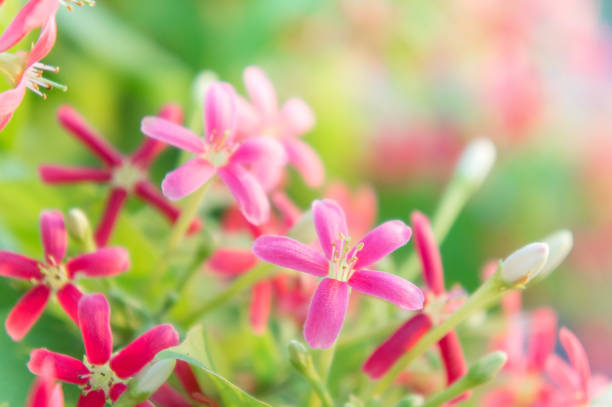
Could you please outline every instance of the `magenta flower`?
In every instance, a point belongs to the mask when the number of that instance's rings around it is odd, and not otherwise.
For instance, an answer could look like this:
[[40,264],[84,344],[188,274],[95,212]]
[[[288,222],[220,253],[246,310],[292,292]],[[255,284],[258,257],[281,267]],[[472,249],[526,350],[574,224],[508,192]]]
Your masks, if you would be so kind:
[[[55,165],[42,165],[39,169],[40,176],[44,182],[51,184],[70,184],[80,182],[92,182],[109,184],[111,189],[104,213],[95,233],[96,242],[100,246],[105,246],[109,240],[121,210],[129,195],[133,195],[150,204],[172,222],[176,222],[181,212],[166,200],[148,178],[148,169],[155,158],[165,147],[163,143],[147,138],[143,142],[131,156],[125,157],[109,145],[75,110],[68,106],[63,106],[58,111],[58,119],[63,126],[86,146],[94,154],[104,163],[105,168],[78,168]],[[177,106],[169,104],[163,107],[159,114],[161,118],[179,124],[182,120],[182,110]],[[199,230],[201,226],[200,221],[196,220],[190,226],[189,232],[193,233]]]
[[[112,354],[113,343],[110,322],[110,307],[105,297],[101,294],[84,295],[78,304],[78,322],[85,348],[85,356],[83,361],[61,354],[55,353],[43,348],[32,350],[28,367],[31,372],[38,375],[42,374],[45,363],[51,363],[54,369],[54,377],[58,380],[75,384],[81,387],[81,394],[77,407],[103,407],[107,400],[115,402],[127,387],[127,382],[155,357],[157,353],[179,343],[179,336],[173,327],[168,324],[156,326],[143,334],[117,353]],[[147,402],[143,406],[151,405]]]
[[41,375],[36,379],[30,390],[26,403],[26,407],[64,407],[64,399],[61,384],[55,382],[53,367],[50,363],[46,363],[42,367]]
[[[0,71],[9,81],[13,88],[0,93],[0,131],[6,126],[23,99],[27,88],[44,98],[41,88],[48,89],[55,87],[66,90],[64,86],[47,79],[41,75],[46,71],[57,72],[58,68],[47,65],[40,62],[51,50],[56,40],[56,28],[55,15],[58,5],[58,0],[30,0],[19,12],[0,37]],[[38,27],[42,27],[38,39],[29,52],[22,52],[12,53],[6,52],[24,38],[28,33]]]
[[100,277],[116,275],[125,271],[130,267],[129,255],[125,249],[117,247],[104,248],[92,253],[84,254],[68,260],[64,262],[67,244],[67,235],[62,214],[58,211],[42,211],[40,219],[41,235],[45,258],[42,262],[14,253],[0,250],[0,276],[16,278],[30,281],[35,285],[19,301],[11,311],[5,322],[6,331],[13,340],[17,341],[22,339],[41,315],[48,301],[51,294],[55,294],[61,306],[72,320],[78,323],[77,314],[77,304],[82,295],[74,283],[76,278],[81,274],[90,277]]
[[[238,114],[238,138],[245,138],[266,136],[278,139],[283,145],[290,163],[298,170],[307,184],[312,187],[317,187],[323,184],[325,173],[323,165],[318,155],[310,146],[299,139],[301,135],[307,132],[313,127],[315,120],[312,111],[303,100],[296,98],[290,98],[279,110],[275,88],[263,71],[257,67],[252,66],[245,69],[243,77],[252,104],[239,96],[237,100]],[[264,161],[256,172],[266,187],[270,189],[277,185],[283,172],[276,170]]]
[[253,252],[262,260],[319,277],[323,277],[311,301],[304,329],[305,339],[312,348],[327,348],[335,342],[343,324],[348,305],[350,287],[360,292],[387,300],[405,309],[414,310],[422,308],[424,299],[422,291],[413,284],[395,275],[366,268],[407,243],[411,235],[411,229],[402,222],[397,220],[386,222],[368,233],[359,243],[351,247],[344,212],[334,201],[328,200],[316,201],[312,205],[314,223],[323,253],[289,237],[269,235],[259,237],[254,243]]
[[258,179],[249,171],[249,167],[262,161],[281,166],[285,163],[286,159],[282,146],[272,139],[264,138],[255,138],[242,141],[236,140],[235,135],[237,119],[234,90],[229,84],[217,82],[212,84],[206,95],[205,109],[206,136],[204,140],[189,130],[162,118],[146,117],[142,120],[142,132],[148,136],[193,153],[197,156],[166,175],[162,183],[162,190],[165,196],[172,200],[180,199],[192,193],[217,174],[227,186],[236,199],[240,210],[249,222],[258,225],[267,221],[269,217],[270,205],[263,187]]
[[[432,231],[428,218],[420,212],[414,211],[411,218],[415,233],[415,243],[422,265],[423,277],[428,289],[426,294],[427,302],[423,312],[411,318],[403,325],[388,339],[376,349],[363,366],[363,370],[371,377],[376,379],[382,377],[404,353],[417,343],[419,339],[429,331],[434,324],[439,324],[449,312],[455,309],[462,301],[457,299],[454,293],[447,293],[444,286],[444,275],[440,252]],[[467,367],[459,339],[455,331],[451,331],[438,342],[441,357],[445,368],[448,386],[467,373]],[[462,399],[470,395],[466,394]]]

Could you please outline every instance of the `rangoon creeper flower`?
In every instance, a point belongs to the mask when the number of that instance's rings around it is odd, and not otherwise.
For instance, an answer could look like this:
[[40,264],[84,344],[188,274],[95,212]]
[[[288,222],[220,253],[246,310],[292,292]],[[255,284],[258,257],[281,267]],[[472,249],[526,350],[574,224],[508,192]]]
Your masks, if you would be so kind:
[[254,138],[242,141],[235,139],[237,119],[235,93],[230,84],[215,82],[210,87],[207,93],[204,108],[206,128],[205,141],[189,130],[165,119],[154,117],[145,117],[142,121],[142,132],[148,136],[193,153],[197,156],[166,175],[162,183],[162,190],[165,196],[172,200],[178,200],[195,191],[217,174],[232,192],[242,213],[249,222],[259,226],[269,219],[270,207],[265,191],[259,180],[249,171],[248,167],[264,161],[281,167],[286,161],[286,156],[280,144],[274,140],[267,138]]
[[117,247],[102,248],[94,252],[81,255],[64,262],[67,245],[67,234],[61,212],[48,210],[41,213],[40,220],[41,235],[45,258],[42,262],[14,253],[6,251],[0,251],[0,276],[16,278],[30,281],[35,285],[19,301],[11,311],[4,323],[8,334],[15,341],[21,340],[27,333],[40,316],[51,294],[55,294],[60,304],[70,318],[77,324],[77,306],[82,294],[74,283],[79,274],[83,274],[88,277],[102,277],[115,275],[126,271],[130,266],[129,255],[125,249]]
[[[425,307],[422,312],[414,316],[401,326],[395,333],[376,349],[363,366],[363,370],[371,377],[375,379],[382,377],[400,357],[419,341],[434,325],[438,324],[462,304],[464,295],[458,290],[447,292],[444,285],[444,274],[440,252],[437,244],[428,218],[420,212],[414,211],[411,217],[415,235],[415,243],[422,265],[423,279],[427,287]],[[458,336],[453,329],[437,343],[447,376],[447,385],[451,384],[463,376],[467,371],[467,366]],[[461,399],[467,398],[470,394],[465,394]]]
[[[243,79],[252,103],[250,103],[238,95],[237,101],[238,115],[238,126],[237,130],[239,138],[262,137],[270,137],[280,140],[290,162],[300,173],[307,185],[311,187],[317,187],[322,185],[325,175],[324,167],[318,155],[310,146],[298,138],[310,130],[315,122],[314,114],[309,107],[301,98],[289,98],[279,110],[276,92],[274,86],[264,72],[259,67],[251,66],[244,70]],[[280,167],[274,167],[273,163],[263,162],[255,168],[255,172],[267,189],[273,189],[278,183],[283,174]]]
[[[167,348],[178,345],[180,337],[170,324],[158,325],[141,335],[120,351],[112,355],[112,334],[110,326],[110,307],[105,297],[101,294],[93,294],[82,297],[78,305],[78,323],[84,343],[85,353],[83,361],[42,348],[32,350],[28,367],[31,372],[38,375],[42,374],[44,365],[50,362],[54,369],[54,377],[58,380],[78,385],[82,389],[77,407],[103,407],[107,400],[114,402],[127,388],[126,382],[152,361],[156,354]],[[146,402],[140,406],[150,406],[150,402]]]
[[366,268],[407,243],[411,235],[411,229],[402,222],[397,220],[386,222],[371,231],[358,243],[351,247],[344,212],[336,202],[329,200],[317,200],[311,205],[314,223],[323,253],[289,237],[269,235],[259,237],[254,243],[253,251],[261,260],[323,278],[320,282],[311,302],[304,328],[305,339],[312,348],[328,348],[335,342],[343,324],[348,305],[350,287],[360,292],[387,300],[405,309],[412,310],[422,309],[424,297],[420,289],[413,284],[395,275]]
[[43,365],[41,374],[34,382],[30,390],[26,403],[26,407],[64,407],[64,399],[61,384],[57,383],[54,378],[53,366],[49,363]]
[[[95,233],[95,239],[98,246],[105,246],[109,241],[120,211],[129,196],[134,195],[143,201],[151,205],[171,221],[175,223],[181,212],[163,197],[155,186],[149,181],[148,171],[153,161],[165,147],[163,143],[146,137],[143,142],[131,155],[126,157],[112,147],[70,106],[63,106],[58,110],[57,117],[62,126],[78,139],[95,155],[103,162],[106,168],[79,168],[56,165],[43,165],[39,167],[39,173],[42,180],[49,184],[69,184],[81,182],[107,183],[111,189],[102,217]],[[181,123],[183,115],[180,107],[169,103],[160,110],[159,117],[177,124]],[[189,233],[195,233],[201,228],[200,221],[196,220],[190,225]]]

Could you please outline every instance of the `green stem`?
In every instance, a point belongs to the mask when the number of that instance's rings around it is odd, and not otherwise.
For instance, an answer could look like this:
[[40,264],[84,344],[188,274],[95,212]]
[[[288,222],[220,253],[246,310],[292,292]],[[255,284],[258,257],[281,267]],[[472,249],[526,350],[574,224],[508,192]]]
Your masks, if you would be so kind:
[[190,325],[197,320],[201,318],[209,312],[228,301],[230,299],[236,294],[250,287],[257,282],[271,274],[273,270],[273,266],[268,263],[261,263],[250,271],[235,279],[227,289],[210,299],[187,315],[177,319],[186,325]]
[[306,376],[306,380],[307,379],[311,385],[314,391],[319,398],[315,399],[320,401],[324,407],[333,407],[333,401],[326,386],[324,384],[321,378],[317,376],[317,377]]
[[423,404],[422,407],[437,407],[441,406],[450,401],[458,397],[471,389],[477,385],[473,383],[465,376],[458,380],[449,387],[438,393]]
[[378,397],[390,385],[394,382],[397,377],[409,364],[446,335],[450,331],[463,321],[473,314],[486,308],[498,300],[513,287],[502,281],[499,269],[498,271],[474,292],[462,307],[452,314],[439,325],[433,328],[418,341],[409,351],[404,354],[394,366],[377,384],[370,393],[370,397]]
[[[335,354],[337,341],[329,348],[325,349],[320,352],[319,363],[320,379],[321,377],[322,386],[326,388],[326,385],[334,358]],[[313,397],[315,394],[311,394],[309,405],[311,407],[319,407],[321,402],[324,400],[320,397],[320,394],[318,398]],[[316,393],[317,390],[313,385],[313,389]]]

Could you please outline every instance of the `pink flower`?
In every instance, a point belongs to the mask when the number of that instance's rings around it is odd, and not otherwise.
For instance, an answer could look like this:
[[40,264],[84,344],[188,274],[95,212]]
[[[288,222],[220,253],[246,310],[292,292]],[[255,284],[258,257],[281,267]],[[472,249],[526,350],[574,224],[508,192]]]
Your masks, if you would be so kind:
[[58,380],[75,384],[81,387],[81,395],[78,402],[78,407],[103,407],[107,400],[116,401],[125,390],[129,379],[137,373],[154,358],[157,353],[169,347],[176,346],[179,342],[178,334],[170,324],[156,326],[137,338],[124,348],[113,355],[112,350],[113,344],[110,323],[110,307],[102,293],[83,296],[78,304],[78,322],[85,348],[85,357],[82,361],[66,355],[55,353],[43,348],[32,350],[28,367],[32,373],[40,375],[46,363],[51,363],[54,369],[54,377]]
[[[440,323],[450,313],[462,303],[462,295],[454,292],[446,292],[444,284],[444,274],[440,252],[427,217],[416,210],[411,217],[415,233],[415,243],[423,268],[423,277],[428,289],[426,293],[427,302],[424,311],[411,318],[403,325],[388,339],[376,349],[363,366],[363,370],[371,377],[376,379],[382,377],[404,353],[417,343],[419,339],[435,325]],[[445,369],[447,378],[447,385],[451,384],[467,372],[467,367],[459,339],[455,332],[451,331],[437,343]],[[464,399],[470,395],[465,394],[460,399]]]
[[[78,168],[55,165],[42,165],[39,169],[40,176],[44,182],[51,184],[68,184],[87,181],[97,183],[109,184],[111,189],[104,213],[95,233],[96,242],[100,246],[105,246],[109,240],[121,210],[129,195],[134,195],[151,205],[171,221],[175,223],[181,212],[166,200],[148,178],[148,169],[155,158],[165,147],[163,143],[147,138],[129,157],[125,157],[119,152],[112,148],[75,110],[68,106],[63,106],[58,111],[58,121],[104,163],[105,168]],[[159,114],[163,119],[179,124],[182,120],[182,111],[178,106],[169,104],[163,107]],[[197,219],[191,224],[189,232],[194,233],[199,230],[201,225]]]
[[16,341],[21,340],[27,333],[40,316],[52,293],[56,295],[59,302],[70,318],[77,323],[77,304],[82,295],[74,283],[76,278],[81,274],[90,277],[100,277],[116,275],[125,271],[130,267],[129,256],[125,249],[117,247],[104,248],[92,253],[84,254],[68,260],[64,262],[67,244],[67,235],[62,214],[58,211],[43,211],[40,218],[41,234],[45,257],[42,262],[14,253],[6,251],[0,251],[0,275],[15,278],[31,281],[34,285],[19,301],[11,311],[5,323],[6,330],[11,338]]
[[249,167],[259,162],[266,161],[280,166],[284,165],[286,158],[281,146],[273,140],[264,138],[255,138],[243,141],[236,140],[235,133],[237,119],[234,90],[229,84],[217,82],[212,84],[206,95],[205,108],[206,135],[204,140],[189,130],[162,118],[146,117],[142,120],[142,131],[146,135],[195,154],[197,156],[166,175],[162,183],[162,190],[165,196],[172,200],[180,199],[192,193],[217,174],[227,186],[236,199],[240,210],[248,221],[256,225],[262,224],[268,220],[270,209],[265,191],[259,180],[249,171]]
[[386,222],[368,233],[359,243],[351,247],[344,212],[334,201],[328,200],[316,201],[312,205],[314,223],[323,253],[286,236],[264,235],[254,241],[253,251],[261,260],[323,278],[320,283],[311,301],[304,329],[305,339],[312,348],[327,348],[335,342],[343,324],[348,305],[350,287],[360,292],[387,300],[405,309],[414,310],[422,308],[424,299],[423,294],[415,285],[397,276],[385,272],[370,270],[366,268],[407,243],[411,235],[411,229],[402,222],[397,220]]
[[[299,139],[301,135],[309,131],[315,123],[315,119],[311,110],[303,100],[296,98],[290,98],[279,110],[275,88],[263,71],[257,67],[252,66],[245,69],[243,76],[246,87],[252,103],[250,103],[241,97],[237,97],[238,119],[238,138],[260,137],[264,136],[277,138],[282,143],[290,163],[298,170],[307,184],[312,187],[318,187],[323,183],[325,174],[323,165],[317,153],[308,145]],[[266,188],[270,189],[277,185],[283,172],[264,162],[255,170]]]
[[50,363],[45,363],[42,367],[41,375],[37,378],[32,386],[26,403],[26,407],[64,407],[64,399],[61,384],[55,383],[53,367]]
[[560,331],[559,338],[564,349],[569,359],[569,364],[556,355],[551,355],[546,362],[546,370],[554,387],[550,405],[557,407],[572,407],[591,406],[596,407],[597,405],[591,402],[604,391],[608,384],[608,380],[600,376],[592,376],[589,363],[585,350],[578,339],[571,331],[564,327]]
[[[51,51],[56,39],[56,28],[55,15],[58,5],[58,0],[30,0],[19,12],[0,37],[0,70],[11,84],[13,88],[0,93],[0,131],[4,128],[10,120],[24,97],[26,88],[45,98],[40,88],[50,89],[54,87],[66,90],[64,86],[42,77],[44,71],[58,72],[57,68],[39,62]],[[38,39],[29,52],[8,53],[7,51],[18,43],[31,31],[42,26]]]

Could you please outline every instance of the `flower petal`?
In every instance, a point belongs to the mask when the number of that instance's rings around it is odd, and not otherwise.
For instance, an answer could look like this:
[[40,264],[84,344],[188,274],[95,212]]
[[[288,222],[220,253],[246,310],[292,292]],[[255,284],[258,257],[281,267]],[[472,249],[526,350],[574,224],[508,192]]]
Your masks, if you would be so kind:
[[46,21],[41,30],[38,38],[28,54],[26,64],[28,68],[48,55],[55,43],[57,35],[57,27],[54,15]]
[[322,200],[316,200],[311,204],[314,224],[319,240],[322,249],[328,259],[331,259],[334,245],[340,251],[342,237],[348,237],[348,234],[345,215],[341,207],[333,200],[326,199]]
[[40,375],[43,373],[43,366],[47,363],[51,363],[53,367],[54,377],[59,380],[79,385],[85,384],[88,380],[85,376],[89,374],[89,371],[85,364],[79,360],[69,356],[53,352],[43,348],[39,348],[32,351],[30,355],[30,359],[28,363],[28,368],[33,374]]
[[249,316],[250,324],[254,332],[259,335],[263,334],[267,327],[272,301],[272,284],[270,280],[263,280],[254,285],[253,289],[249,311]]
[[[451,384],[467,373],[467,367],[460,341],[458,336],[455,331],[451,331],[438,342],[438,345],[447,376],[447,385]],[[462,397],[468,397],[467,393]]]
[[281,110],[281,114],[284,124],[285,129],[289,133],[288,136],[296,136],[307,132],[315,125],[315,118],[311,109],[302,99],[296,98],[291,98],[285,102]]
[[77,407],[103,407],[106,403],[106,396],[103,390],[94,390],[80,396],[77,403]]
[[141,126],[141,131],[147,136],[173,146],[199,155],[205,152],[206,146],[204,140],[186,128],[170,120],[154,116],[148,116],[142,119]]
[[201,393],[202,391],[190,365],[188,363],[181,360],[177,360],[175,367],[175,373],[185,391],[189,394],[197,393]]
[[43,182],[50,184],[69,183],[73,183],[86,181],[103,183],[111,180],[112,176],[110,171],[106,169],[90,168],[79,168],[56,165],[41,165],[39,168],[39,174]]
[[113,402],[117,401],[117,400],[128,387],[126,384],[122,383],[115,383],[111,388],[109,392],[109,397]]
[[415,237],[415,244],[422,264],[423,278],[428,287],[435,295],[441,295],[444,291],[444,277],[441,257],[438,245],[437,244],[428,218],[420,212],[414,211],[411,216],[411,221],[414,229]]
[[348,306],[349,294],[348,284],[331,278],[325,278],[320,283],[313,297],[308,311],[308,315],[305,323],[304,330],[305,339],[312,348],[327,348],[332,346],[339,334],[342,327]]
[[171,200],[178,200],[194,192],[211,178],[215,172],[215,167],[207,161],[201,158],[195,158],[188,161],[176,169],[166,175],[162,183],[162,190],[164,195]]
[[419,341],[421,337],[427,333],[432,326],[432,322],[426,314],[417,314],[405,323],[390,337],[377,348],[367,360],[363,367],[363,371],[373,379],[377,379],[383,376],[401,356]]
[[12,117],[15,111],[21,103],[25,95],[26,85],[27,82],[24,74],[21,80],[15,88],[7,90],[1,93],[0,94],[0,130],[4,129]]
[[100,365],[105,364],[110,358],[112,350],[112,334],[110,326],[110,307],[104,295],[100,294],[84,295],[79,302],[78,307],[78,315],[79,325],[84,343],[86,356],[89,363]]
[[120,212],[127,198],[128,192],[122,188],[113,188],[105,206],[103,214],[98,226],[96,229],[94,237],[98,247],[103,247],[107,245],[118,218]]
[[[139,147],[132,154],[130,158],[132,163],[144,169],[148,169],[153,161],[163,150],[166,146],[165,144],[152,138],[145,138]],[[183,122],[183,111],[179,105],[170,103],[163,106],[157,116],[179,125]]]
[[579,391],[583,389],[579,379],[577,372],[570,367],[565,361],[555,354],[551,354],[547,360],[546,365],[546,372],[552,382],[562,389],[568,391]]
[[278,165],[284,165],[287,161],[287,156],[282,144],[275,139],[262,137],[248,139],[242,142],[236,151],[232,155],[230,159],[231,163],[244,164],[250,164],[256,162],[272,162]]
[[77,287],[71,283],[66,283],[56,294],[57,298],[60,304],[69,317],[78,325],[78,304],[80,300],[83,295]]
[[3,32],[0,38],[0,52],[4,52],[11,48],[24,38],[28,33],[35,29],[44,25],[49,19],[53,17],[57,10],[59,2],[56,0],[31,0],[20,10]]
[[204,120],[206,125],[206,138],[209,143],[213,144],[233,139],[237,124],[237,113],[235,92],[232,86],[223,82],[213,82],[210,86],[207,92],[205,102],[205,116]]
[[329,265],[328,261],[321,253],[306,245],[298,241],[288,237],[283,236],[265,235],[255,239],[253,246],[253,253],[262,260],[282,267],[288,268],[321,277],[327,275]]
[[231,163],[218,169],[219,175],[224,182],[229,188],[237,202],[239,209],[247,220],[254,225],[259,225],[265,222],[269,219],[270,211],[270,204],[262,186],[256,178],[244,168],[239,165]]
[[318,187],[322,185],[325,177],[325,170],[322,162],[319,156],[314,149],[304,142],[298,139],[284,139],[282,141],[290,163],[294,166],[301,175],[308,186],[313,187]]
[[580,380],[581,389],[584,394],[588,394],[588,386],[591,375],[590,370],[589,362],[584,348],[576,336],[571,331],[564,327],[560,329],[559,338],[563,347],[567,353],[572,366],[577,373]]
[[207,265],[214,271],[226,276],[234,276],[239,275],[249,270],[257,264],[258,259],[252,252],[250,249],[231,248],[220,248],[214,252],[208,260]]
[[416,285],[396,275],[384,272],[363,269],[355,271],[347,283],[354,289],[363,293],[381,298],[407,310],[415,310],[422,309],[424,301],[424,294]]
[[556,314],[551,308],[541,308],[532,312],[532,317],[530,325],[531,331],[529,339],[527,355],[529,367],[537,371],[542,371],[545,369],[546,361],[554,350],[556,340],[557,324],[557,319]]
[[36,260],[14,253],[0,250],[0,276],[23,279],[25,280],[36,279],[41,279],[39,264]]
[[56,210],[46,210],[41,212],[40,221],[41,235],[42,243],[44,248],[46,261],[51,263],[55,262],[57,264],[61,262],[65,256],[67,244],[67,234],[62,213]]
[[82,273],[89,277],[96,277],[117,275],[129,269],[130,265],[129,253],[124,248],[118,247],[110,247],[106,248],[102,248],[92,253],[87,253],[74,258],[68,261],[66,265],[68,272],[72,278],[78,273]]
[[110,366],[112,370],[116,373],[118,377],[124,379],[132,376],[142,369],[148,363],[154,358],[157,353],[167,348],[178,345],[179,341],[179,336],[175,329],[169,324],[165,324],[154,327],[137,338],[118,353],[111,359]]
[[278,110],[276,93],[273,85],[270,81],[267,76],[260,68],[253,66],[249,66],[244,70],[243,79],[251,100],[256,108],[258,110],[267,117],[270,117],[276,114]]
[[[391,253],[408,242],[412,233],[411,229],[404,222],[397,220],[388,221],[380,225],[371,231],[359,242],[363,244],[363,248],[355,254],[358,258],[354,266],[355,269],[366,267],[375,263],[382,258]],[[355,252],[355,249],[348,256]]]
[[21,340],[29,331],[33,325],[39,318],[45,307],[49,298],[50,290],[44,285],[37,285],[28,291],[18,302],[13,308],[9,314],[5,322],[5,327],[9,336],[15,341]]
[[152,395],[151,400],[152,400],[159,405],[167,407],[190,407],[192,406],[182,395],[167,384],[164,384]]

